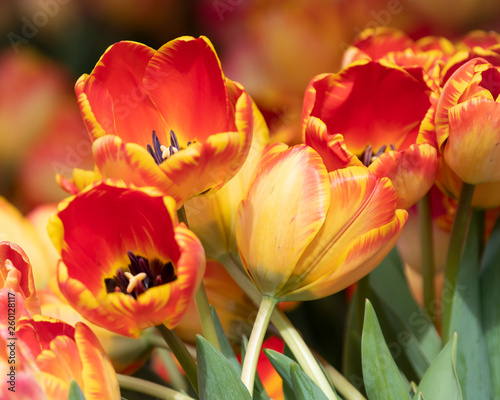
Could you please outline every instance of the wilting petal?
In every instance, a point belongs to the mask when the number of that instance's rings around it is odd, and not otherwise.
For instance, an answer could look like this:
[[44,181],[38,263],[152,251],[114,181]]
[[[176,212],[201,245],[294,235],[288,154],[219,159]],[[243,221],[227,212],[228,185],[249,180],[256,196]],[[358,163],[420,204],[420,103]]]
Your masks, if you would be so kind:
[[378,265],[394,245],[407,219],[407,212],[396,209],[396,194],[388,178],[379,179],[363,167],[352,167],[330,173],[331,197],[329,210],[323,226],[305,251],[283,289],[281,298],[288,300],[306,300],[323,297],[341,290],[360,279]]
[[149,62],[155,53],[153,49],[139,43],[123,41],[110,46],[103,55],[90,75],[83,75],[76,84],[76,92],[79,104],[86,125],[93,141],[106,134],[115,134],[119,136],[126,142],[132,142],[145,146],[150,140],[152,131],[167,132],[163,122],[155,107],[147,95],[143,82],[144,73]]
[[263,294],[275,295],[286,282],[299,258],[318,231],[323,223],[329,203],[329,187],[326,169],[319,155],[307,146],[296,146],[288,149],[286,145],[274,145],[263,157],[246,198],[239,208],[235,231],[239,250],[242,260],[250,275]]

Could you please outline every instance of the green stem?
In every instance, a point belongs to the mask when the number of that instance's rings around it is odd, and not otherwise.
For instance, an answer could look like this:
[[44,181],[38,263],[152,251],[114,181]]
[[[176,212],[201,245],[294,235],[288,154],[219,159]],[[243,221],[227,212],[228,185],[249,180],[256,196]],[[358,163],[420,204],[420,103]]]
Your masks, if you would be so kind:
[[214,322],[212,316],[208,299],[203,282],[202,282],[195,296],[195,302],[199,317],[201,322],[203,334],[206,339],[217,349],[220,350],[220,348]]
[[449,331],[453,300],[455,293],[460,264],[463,252],[464,242],[468,227],[469,219],[469,213],[473,196],[474,186],[463,182],[453,224],[450,239],[447,255],[443,293],[443,302],[442,329],[443,343],[446,343],[450,337]]
[[188,384],[185,378],[182,373],[179,369],[177,364],[174,359],[170,351],[163,348],[156,348],[155,351],[157,355],[166,369],[169,375],[170,379],[169,383],[172,388],[177,391],[182,391],[187,392],[188,388]]
[[[286,316],[278,309],[274,312],[271,320],[273,324],[279,331],[283,339],[291,350],[300,365],[304,371],[320,388],[329,400],[337,400],[337,397],[331,387],[326,377],[313,354],[299,333]],[[350,400],[352,398],[346,397],[346,400]],[[354,400],[356,397],[352,397]]]
[[[271,317],[271,322],[279,331],[283,339],[291,350],[304,371],[321,389],[328,399],[332,400],[337,398],[313,354],[299,333],[281,310],[275,309]],[[260,292],[250,280],[243,269],[238,258],[232,255],[227,254],[220,258],[220,261],[224,266],[230,275],[252,300],[255,304],[259,305],[261,301],[262,296]],[[344,387],[351,387],[346,393],[346,400],[361,400],[365,398],[344,378],[345,383],[341,385]]]
[[346,378],[338,371],[331,365],[327,364],[324,367],[334,386],[339,393],[347,400],[367,400]]
[[272,313],[277,303],[277,299],[270,296],[264,295],[262,299],[256,319],[252,329],[242,368],[241,380],[245,384],[252,397],[258,359],[265,334],[267,330]]
[[[208,299],[205,288],[203,282],[201,282],[200,286],[195,296],[195,303],[202,327],[203,335],[216,349],[220,350],[220,348],[214,322],[212,316]],[[179,222],[183,222],[188,228],[189,226],[184,206],[181,206],[177,211]]]
[[167,387],[145,380],[127,375],[117,374],[118,383],[121,388],[130,390],[163,400],[194,400],[193,398],[184,394],[175,391]]
[[198,384],[197,369],[196,364],[193,358],[182,341],[177,334],[173,331],[169,329],[164,325],[159,325],[155,327],[168,345],[170,349],[173,353],[179,362],[190,382],[197,394],[198,394]]
[[423,288],[424,310],[426,310],[430,317],[431,321],[435,321],[434,308],[435,293],[434,286],[435,274],[432,221],[430,197],[428,192],[419,202],[418,205],[421,241],[421,261],[423,276]]

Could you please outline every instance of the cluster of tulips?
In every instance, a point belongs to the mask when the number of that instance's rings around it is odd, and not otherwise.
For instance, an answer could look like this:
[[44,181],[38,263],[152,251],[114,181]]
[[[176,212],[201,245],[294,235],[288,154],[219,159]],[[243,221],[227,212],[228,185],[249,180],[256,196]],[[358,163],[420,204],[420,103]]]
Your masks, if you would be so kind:
[[[107,49],[90,75],[84,74],[76,83],[77,100],[92,143],[95,170],[74,169],[72,177],[57,176],[58,183],[69,194],[49,219],[48,234],[60,257],[50,299],[37,293],[29,259],[17,243],[0,242],[1,310],[2,371],[16,373],[14,383],[1,383],[2,398],[57,399],[121,399],[120,386],[166,399],[364,399],[500,399],[500,245],[500,227],[492,226],[500,200],[500,35],[475,31],[455,43],[441,37],[427,37],[415,41],[393,28],[366,29],[345,52],[341,71],[314,76],[305,92],[302,116],[302,144],[271,143],[265,120],[242,85],[227,78],[208,38],[179,37],[156,50],[135,42],[118,42]],[[294,303],[320,299],[357,284],[356,293],[351,301],[343,347],[344,363],[342,374],[315,355],[283,312]],[[99,343],[103,329],[118,337],[128,337],[131,350],[144,336],[170,349],[187,379],[184,386],[162,386],[122,374],[148,358],[149,350],[120,363]],[[265,351],[282,380],[275,394],[256,373],[259,355],[270,321],[286,344],[285,352]],[[417,269],[423,281],[421,308],[411,293],[400,255],[393,249],[399,238],[403,260],[411,251],[419,256]],[[250,325],[241,347],[241,363],[237,361],[231,339],[238,317]],[[78,312],[79,322],[58,320],[44,304],[57,302]],[[404,227],[419,217],[420,239],[402,245]],[[433,245],[433,227],[445,220],[450,243]],[[12,336],[15,340],[15,364],[9,359]],[[435,263],[435,252],[445,253],[443,263]]]

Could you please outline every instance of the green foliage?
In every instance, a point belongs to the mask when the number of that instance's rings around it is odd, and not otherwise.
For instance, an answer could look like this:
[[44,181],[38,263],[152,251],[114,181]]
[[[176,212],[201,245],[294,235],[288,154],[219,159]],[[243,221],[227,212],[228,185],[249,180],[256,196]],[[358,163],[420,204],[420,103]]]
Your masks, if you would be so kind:
[[72,378],[70,385],[69,395],[68,396],[68,400],[85,400],[84,394],[83,393],[77,382],[73,379]]
[[[417,393],[414,397],[414,400],[422,399],[429,400],[462,400],[462,394],[456,371],[457,335],[455,334],[433,362],[425,375],[417,389]],[[482,397],[476,397],[477,400]]]
[[237,399],[246,400],[250,400],[251,397],[246,387],[241,381],[232,364],[225,358],[223,354],[216,349],[205,339],[198,335],[196,339],[198,362],[198,380],[200,400],[232,400]]
[[367,299],[365,309],[365,316],[363,325],[362,344],[362,363],[364,382],[367,394],[370,400],[398,400],[409,399],[409,388],[406,387],[401,377],[398,369],[387,346],[376,315],[370,302]]

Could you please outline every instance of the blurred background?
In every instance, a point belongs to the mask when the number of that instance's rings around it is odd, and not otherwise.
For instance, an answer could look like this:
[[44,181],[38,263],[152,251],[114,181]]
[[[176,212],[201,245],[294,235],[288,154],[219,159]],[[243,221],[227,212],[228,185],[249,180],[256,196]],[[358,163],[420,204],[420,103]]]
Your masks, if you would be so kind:
[[90,145],[77,108],[73,88],[74,82],[82,73],[89,73],[108,46],[119,40],[136,40],[155,48],[176,37],[183,35],[206,35],[213,41],[227,76],[242,83],[253,97],[266,117],[274,140],[295,143],[300,140],[299,133],[302,97],[307,83],[317,73],[338,71],[342,52],[363,29],[368,27],[389,26],[402,29],[414,39],[428,35],[443,35],[453,40],[471,29],[498,30],[500,23],[500,2],[493,0],[289,0],[187,0],[183,1],[161,0],[0,0],[0,193],[25,213],[40,204],[57,201],[65,195],[55,183],[55,173],[69,175],[73,167],[92,168]]
[[[454,40],[472,29],[500,30],[500,1],[493,0],[254,0],[0,0],[0,195],[16,208],[0,203],[0,236],[1,240],[13,214],[26,215],[38,206],[57,202],[66,195],[56,184],[55,175],[60,174],[70,177],[73,167],[93,169],[90,142],[82,122],[73,89],[75,82],[81,74],[90,72],[107,47],[120,40],[135,40],[157,48],[173,38],[184,35],[205,35],[211,39],[221,59],[223,70],[228,77],[243,84],[257,103],[268,123],[273,140],[294,144],[300,141],[300,120],[304,90],[311,78],[320,73],[338,71],[342,53],[364,28],[384,26],[399,28],[415,39],[430,35],[442,35]],[[347,295],[340,293],[329,298],[302,305],[291,314],[295,323],[309,342],[335,365],[339,365]]]

